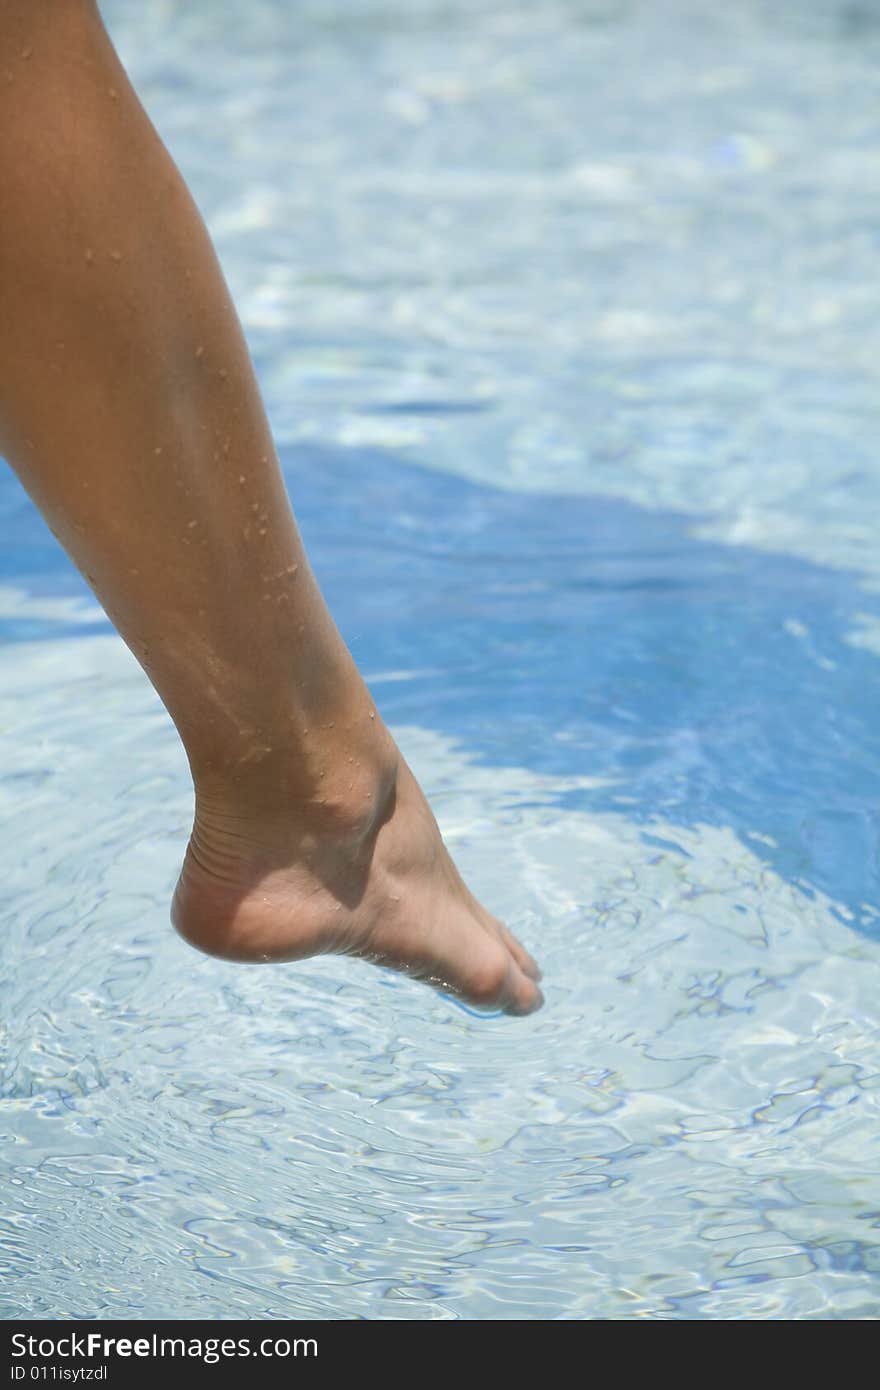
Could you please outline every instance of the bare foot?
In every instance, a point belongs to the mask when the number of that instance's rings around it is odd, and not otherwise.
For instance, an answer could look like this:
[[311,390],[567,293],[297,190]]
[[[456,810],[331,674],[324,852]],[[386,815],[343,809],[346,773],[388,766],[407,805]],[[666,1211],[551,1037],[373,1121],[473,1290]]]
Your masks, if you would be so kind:
[[359,801],[369,809],[353,815],[338,801],[245,812],[233,804],[197,806],[195,825],[172,903],[172,922],[185,940],[208,953],[237,961],[290,961],[321,953],[344,953],[399,970],[481,1007],[519,1015],[534,1012],[542,1003],[537,964],[515,937],[480,905],[465,886],[445,846],[432,813],[410,769],[388,739],[393,752]]

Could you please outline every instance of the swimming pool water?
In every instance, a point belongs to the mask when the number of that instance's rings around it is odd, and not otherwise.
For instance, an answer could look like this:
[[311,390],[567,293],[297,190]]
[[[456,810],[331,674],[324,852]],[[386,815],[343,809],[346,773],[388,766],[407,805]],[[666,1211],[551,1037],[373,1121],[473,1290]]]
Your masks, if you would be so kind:
[[250,338],[305,542],[340,625],[475,891],[519,932],[545,965],[547,1008],[529,1020],[480,1019],[402,978],[342,960],[251,970],[197,957],[170,932],[166,912],[192,815],[185,758],[158,698],[10,474],[0,474],[0,775],[5,893],[0,961],[0,1314],[8,1317],[637,1318],[876,1318],[880,1269],[880,884],[878,878],[880,607],[876,224],[880,24],[869,4],[587,0],[372,0],[233,6],[112,1],[103,10],[142,95],[204,209]]

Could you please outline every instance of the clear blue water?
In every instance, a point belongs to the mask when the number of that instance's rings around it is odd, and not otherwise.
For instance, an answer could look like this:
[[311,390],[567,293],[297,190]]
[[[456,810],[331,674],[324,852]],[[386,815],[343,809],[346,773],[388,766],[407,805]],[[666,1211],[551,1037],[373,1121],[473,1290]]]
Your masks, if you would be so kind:
[[340,625],[477,892],[514,926],[546,966],[548,1007],[530,1020],[480,1020],[407,980],[338,959],[253,971],[199,958],[171,934],[166,913],[192,814],[185,760],[160,702],[9,472],[0,473],[0,704],[4,903],[0,960],[0,1308],[4,1317],[641,1318],[876,1318],[880,1291],[880,883],[878,879],[880,610],[877,199],[880,194],[880,19],[867,0],[707,5],[690,0],[323,0],[233,5],[107,0],[104,13],[147,105],[202,205],[242,312],[306,542]]

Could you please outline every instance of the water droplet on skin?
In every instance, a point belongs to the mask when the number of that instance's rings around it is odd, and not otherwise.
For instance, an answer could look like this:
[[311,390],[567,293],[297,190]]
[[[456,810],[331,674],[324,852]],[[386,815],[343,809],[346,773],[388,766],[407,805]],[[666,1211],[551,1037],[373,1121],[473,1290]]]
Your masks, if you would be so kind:
[[259,510],[259,503],[252,503],[250,508],[252,513],[256,514]]
[[293,575],[297,573],[298,569],[298,564],[293,564],[287,567],[286,572],[289,575]]
[[222,380],[226,380],[228,376],[228,371],[225,369],[219,369],[218,375]]
[[162,446],[158,446],[154,448],[154,455],[159,456],[162,452]]
[[283,593],[277,596],[277,602],[285,602],[289,601],[289,594]]
[[190,520],[187,524],[188,529],[195,528],[198,524],[198,520]]
[[122,253],[118,250],[113,249],[110,253],[110,256],[113,261],[117,263],[121,261],[122,257]]
[[239,475],[239,476],[238,480],[240,485],[244,485],[246,479],[245,475]]
[[87,264],[93,264],[94,260],[94,253],[91,248],[87,248],[84,253],[84,258]]
[[369,714],[370,719],[375,719],[375,713],[371,712],[370,711],[370,716]]
[[265,594],[262,596],[263,600],[263,601],[267,601],[271,598],[270,594]]
[[267,528],[263,527],[259,528],[259,530],[260,536],[265,536],[267,533]]
[[22,50],[20,56],[23,61],[26,61],[30,59],[32,55],[32,48],[28,47]]
[[195,352],[195,356],[197,359],[202,357],[204,353],[204,348],[201,344],[197,346]]

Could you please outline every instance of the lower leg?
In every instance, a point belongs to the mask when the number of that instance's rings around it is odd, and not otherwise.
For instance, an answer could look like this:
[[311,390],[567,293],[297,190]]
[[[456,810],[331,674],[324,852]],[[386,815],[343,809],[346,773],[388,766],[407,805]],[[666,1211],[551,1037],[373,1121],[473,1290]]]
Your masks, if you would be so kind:
[[469,894],[451,863],[424,798],[384,726],[322,599],[296,529],[245,343],[206,231],[182,180],[137,100],[90,0],[0,0],[0,447],[161,695],[184,742],[196,789],[196,821],[173,904],[174,924],[196,946],[233,959],[294,959],[323,949],[357,953],[434,980],[473,1000],[527,1013],[541,1002],[531,957]]

